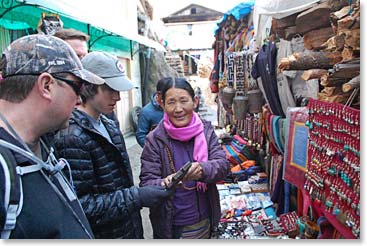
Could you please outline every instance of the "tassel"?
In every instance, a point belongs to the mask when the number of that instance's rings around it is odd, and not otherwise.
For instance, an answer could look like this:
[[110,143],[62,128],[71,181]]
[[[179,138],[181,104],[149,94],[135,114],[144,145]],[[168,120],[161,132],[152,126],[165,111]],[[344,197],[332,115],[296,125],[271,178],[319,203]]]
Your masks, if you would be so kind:
[[197,190],[202,192],[206,192],[207,191],[207,187],[206,183],[201,182],[197,182],[197,186],[196,184],[197,188]]

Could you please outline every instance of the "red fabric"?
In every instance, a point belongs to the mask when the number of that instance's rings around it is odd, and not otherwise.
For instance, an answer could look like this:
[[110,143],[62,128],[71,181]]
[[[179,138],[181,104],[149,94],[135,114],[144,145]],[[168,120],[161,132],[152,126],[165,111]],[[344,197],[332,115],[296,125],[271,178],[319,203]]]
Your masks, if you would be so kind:
[[289,125],[288,129],[286,129],[288,137],[286,139],[284,156],[285,160],[284,164],[284,171],[283,176],[284,180],[290,183],[295,185],[298,189],[303,189],[306,180],[305,175],[305,170],[307,167],[307,163],[305,163],[305,169],[302,169],[300,166],[292,164],[292,153],[296,139],[294,139],[294,134],[295,124],[303,124],[307,121],[308,117],[308,113],[307,108],[301,107],[287,112],[287,117],[289,120]]

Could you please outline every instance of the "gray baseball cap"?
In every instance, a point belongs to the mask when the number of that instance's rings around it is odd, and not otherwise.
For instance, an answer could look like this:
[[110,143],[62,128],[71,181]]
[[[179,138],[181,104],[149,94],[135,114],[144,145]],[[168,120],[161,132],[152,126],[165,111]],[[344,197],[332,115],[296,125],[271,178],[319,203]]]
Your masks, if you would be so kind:
[[106,84],[113,89],[119,91],[126,91],[136,87],[132,81],[127,77],[125,69],[123,65],[116,57],[109,54],[105,52],[98,51],[94,51],[87,54],[81,61],[84,68],[92,72],[105,80]]
[[12,42],[3,52],[3,59],[5,56],[5,65],[3,66],[2,75],[4,78],[15,75],[38,75],[44,72],[52,73],[71,73],[82,80],[90,83],[99,85],[104,83],[104,80],[91,72],[83,68],[81,63],[75,52],[70,45],[61,39],[53,36],[49,36],[41,34],[35,34],[22,37]]

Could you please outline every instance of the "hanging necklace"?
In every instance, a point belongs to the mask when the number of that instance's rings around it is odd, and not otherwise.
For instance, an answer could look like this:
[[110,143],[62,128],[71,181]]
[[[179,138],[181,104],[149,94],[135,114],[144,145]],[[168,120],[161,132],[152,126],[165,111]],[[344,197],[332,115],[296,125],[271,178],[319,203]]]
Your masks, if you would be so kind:
[[[177,172],[174,165],[174,161],[170,150],[169,149],[167,145],[165,145],[165,147],[169,161],[171,171],[173,172],[171,173],[175,173]],[[197,189],[197,184],[195,184],[196,185],[192,187],[188,187],[184,185],[184,182],[183,184],[183,189],[188,190],[193,190]],[[196,183],[196,181],[194,182]]]

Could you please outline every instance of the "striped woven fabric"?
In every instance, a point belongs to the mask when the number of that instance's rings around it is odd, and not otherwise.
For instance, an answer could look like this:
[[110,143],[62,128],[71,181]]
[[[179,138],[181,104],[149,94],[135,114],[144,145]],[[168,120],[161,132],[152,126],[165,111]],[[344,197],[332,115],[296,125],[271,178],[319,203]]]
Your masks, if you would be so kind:
[[226,152],[226,159],[230,162],[231,166],[234,166],[240,164],[240,162],[234,158],[234,157],[228,150],[226,146],[227,145],[222,145],[222,149]]
[[184,226],[182,230],[181,238],[184,239],[209,239],[210,237],[210,220],[207,218],[193,225]]
[[239,163],[242,163],[242,161],[239,157],[235,150],[234,149],[231,145],[225,145],[226,150],[230,153],[230,155],[236,159]]

